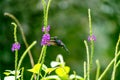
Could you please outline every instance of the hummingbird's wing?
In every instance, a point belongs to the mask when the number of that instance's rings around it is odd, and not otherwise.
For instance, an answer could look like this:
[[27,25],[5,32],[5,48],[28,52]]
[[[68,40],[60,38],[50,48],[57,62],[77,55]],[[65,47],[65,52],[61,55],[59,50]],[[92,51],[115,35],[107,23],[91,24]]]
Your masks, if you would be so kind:
[[47,43],[54,46],[57,46],[57,42],[56,44],[55,40],[51,40]]
[[70,53],[68,49],[64,43],[55,36],[56,37],[52,37],[55,39],[49,41],[49,43],[50,45],[62,47],[64,50],[65,48],[65,52],[66,50],[69,54]]

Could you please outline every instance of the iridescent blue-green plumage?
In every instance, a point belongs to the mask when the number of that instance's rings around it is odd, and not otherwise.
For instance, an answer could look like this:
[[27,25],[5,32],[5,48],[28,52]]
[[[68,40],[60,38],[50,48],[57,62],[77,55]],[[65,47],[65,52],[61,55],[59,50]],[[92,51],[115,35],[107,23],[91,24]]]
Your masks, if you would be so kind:
[[51,39],[49,44],[52,45],[59,46],[63,48],[69,53],[69,51],[66,46],[61,40],[57,38],[57,36],[56,36],[54,37],[53,37],[52,41]]

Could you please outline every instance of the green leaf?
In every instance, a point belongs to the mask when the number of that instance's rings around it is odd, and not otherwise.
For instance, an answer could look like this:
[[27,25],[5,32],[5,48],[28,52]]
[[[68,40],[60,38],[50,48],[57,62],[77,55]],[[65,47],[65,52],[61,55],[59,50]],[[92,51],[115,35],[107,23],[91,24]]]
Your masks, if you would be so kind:
[[55,70],[55,73],[61,77],[63,77],[67,75],[68,75],[68,74],[70,71],[70,67],[66,66],[64,67],[60,67]]
[[[6,74],[4,75],[9,76],[11,74],[15,75],[15,70],[11,71],[12,70],[4,70],[6,71],[2,74]],[[17,69],[17,75],[21,74],[20,73],[19,69],[18,71]]]
[[10,74],[10,72],[6,72],[2,73],[5,74],[7,76],[11,75]]
[[32,69],[28,69],[29,72],[32,72],[38,74],[41,66],[41,64],[39,63],[35,65]]
[[57,68],[48,68],[44,71],[49,74]]

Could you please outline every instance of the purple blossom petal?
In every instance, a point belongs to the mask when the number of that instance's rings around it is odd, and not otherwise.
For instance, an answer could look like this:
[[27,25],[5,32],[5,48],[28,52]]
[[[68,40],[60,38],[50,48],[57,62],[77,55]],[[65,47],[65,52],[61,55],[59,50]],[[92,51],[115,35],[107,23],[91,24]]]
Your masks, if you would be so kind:
[[92,41],[90,40],[96,41],[96,36],[94,35],[90,36],[88,36],[88,41]]
[[50,38],[50,34],[45,34],[42,36],[41,45],[49,45]]
[[46,32],[44,31],[49,32],[50,30],[50,25],[49,25],[45,28],[43,25],[42,32]]
[[48,25],[46,29],[47,32],[51,31],[50,30],[50,25]]
[[20,48],[20,43],[13,43],[12,46],[11,50],[13,51],[21,49]]

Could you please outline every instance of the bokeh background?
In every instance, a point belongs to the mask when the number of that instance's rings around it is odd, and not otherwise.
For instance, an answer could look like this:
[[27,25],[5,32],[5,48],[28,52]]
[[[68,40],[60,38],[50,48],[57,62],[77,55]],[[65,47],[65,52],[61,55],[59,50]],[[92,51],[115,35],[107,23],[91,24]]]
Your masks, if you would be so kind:
[[[69,54],[63,49],[59,47],[54,46],[50,46],[48,47],[47,52],[45,64],[50,67],[50,62],[54,60],[58,54],[62,54],[67,65],[71,67],[71,72],[72,74],[74,70],[78,74],[82,76],[83,76],[83,63],[86,59],[86,55],[85,46],[83,41],[86,40],[89,34],[88,15],[88,8],[92,9],[91,10],[93,31],[94,35],[96,35],[97,39],[95,42],[95,52],[94,56],[92,76],[92,80],[94,80],[95,71],[96,69],[95,61],[97,58],[100,62],[101,66],[101,72],[103,71],[110,61],[111,60],[113,59],[114,55],[115,47],[120,31],[120,1],[118,0],[52,0],[51,6],[50,6],[48,23],[51,27],[51,31],[50,32],[51,36],[58,36],[66,45],[69,50],[70,50],[70,54]],[[27,39],[27,41],[30,45],[34,40],[37,40],[37,43],[31,50],[35,62],[36,64],[41,51],[41,47],[40,43],[42,34],[41,29],[43,25],[43,10],[41,2],[41,0],[0,0],[0,78],[4,78],[3,71],[7,69],[14,70],[14,54],[11,50],[11,46],[14,41],[13,36],[13,27],[10,23],[14,21],[8,17],[4,16],[4,12],[8,12],[12,14],[18,19],[21,24]],[[25,77],[24,75],[25,80],[29,80],[30,72],[27,72],[27,69],[30,69],[31,67],[28,55],[27,55],[24,60],[22,66],[26,67],[25,68]],[[24,52],[25,48],[25,46],[20,33],[20,32],[18,28],[18,34],[17,32],[18,40],[21,44],[21,48],[19,52],[19,57]],[[110,80],[111,76],[112,66],[104,78],[103,80]],[[118,68],[116,74],[116,80],[120,80],[120,68]]]

